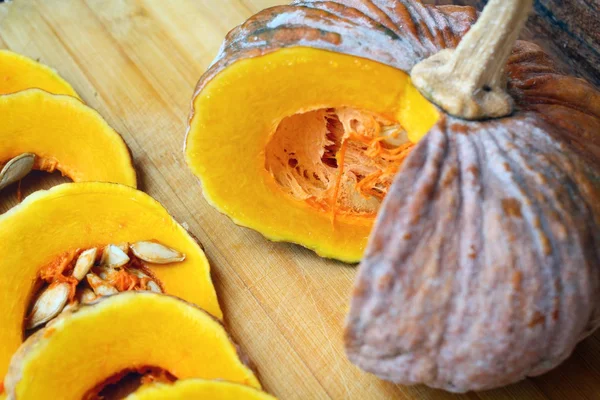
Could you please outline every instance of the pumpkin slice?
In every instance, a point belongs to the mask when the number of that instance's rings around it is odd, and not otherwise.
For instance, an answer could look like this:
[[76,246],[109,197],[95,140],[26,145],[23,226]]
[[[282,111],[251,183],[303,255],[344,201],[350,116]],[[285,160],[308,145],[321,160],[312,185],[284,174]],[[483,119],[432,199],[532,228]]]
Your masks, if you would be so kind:
[[38,89],[29,89],[17,93],[0,96],[0,113],[2,120],[0,127],[0,165],[24,153],[35,153],[34,169],[51,172],[56,169],[74,181],[103,181],[119,183],[136,187],[136,175],[128,148],[120,135],[111,128],[96,111],[70,96],[54,95]]
[[55,94],[69,95],[78,98],[79,97],[73,88],[51,68],[22,55],[6,50],[0,50],[0,94],[5,94],[12,93],[31,88],[37,88]]
[[187,379],[180,380],[171,385],[165,384],[157,384],[144,386],[134,393],[128,396],[125,400],[169,400],[200,399],[223,400],[275,400],[273,396],[254,388],[236,383],[223,381],[214,381],[199,379]]
[[295,242],[315,250],[319,255],[352,262],[360,259],[376,213],[393,177],[412,146],[437,120],[437,111],[411,86],[408,74],[386,65],[352,56],[308,48],[285,48],[257,58],[241,60],[215,74],[211,69],[200,81],[186,142],[186,159],[192,170],[202,180],[203,192],[208,201],[239,224],[258,230],[270,239]]
[[34,399],[47,398],[80,399],[110,378],[124,371],[151,366],[158,367],[181,379],[190,378],[221,379],[261,388],[252,371],[239,359],[236,347],[221,324],[205,311],[175,297],[147,292],[125,292],[107,297],[64,314],[50,325],[30,337],[12,358],[10,368],[5,380],[5,386],[9,399]]
[[185,254],[185,261],[160,266],[149,264],[152,271],[163,285],[166,293],[177,296],[200,306],[219,319],[222,315],[211,280],[208,262],[198,243],[177,223],[159,203],[146,194],[127,186],[109,183],[88,182],[61,184],[47,191],[39,191],[26,198],[22,203],[0,216],[0,252],[0,332],[0,377],[4,376],[11,356],[23,341],[23,324],[40,269],[67,251],[89,248],[110,243],[134,242],[153,239]]

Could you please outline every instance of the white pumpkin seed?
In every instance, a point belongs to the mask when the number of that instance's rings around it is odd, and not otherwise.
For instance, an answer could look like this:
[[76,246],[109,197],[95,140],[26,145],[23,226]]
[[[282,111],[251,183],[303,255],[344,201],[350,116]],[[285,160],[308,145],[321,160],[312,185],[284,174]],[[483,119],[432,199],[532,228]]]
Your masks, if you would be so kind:
[[408,133],[403,129],[401,125],[398,124],[386,126],[381,129],[380,136],[384,138],[383,141],[392,146],[397,147],[409,142]]
[[175,250],[156,242],[148,241],[140,241],[132,244],[130,247],[135,256],[144,261],[156,264],[164,264],[183,261],[185,259],[185,255]]
[[100,277],[93,273],[88,273],[86,276],[89,284],[92,289],[97,296],[101,296],[110,295],[118,293],[117,289],[109,283],[101,279]]
[[97,248],[92,248],[82,252],[78,258],[75,265],[72,275],[75,278],[80,281],[85,277],[93,265],[96,257],[97,252]]
[[128,268],[127,271],[133,274],[137,277],[141,279],[143,278],[147,278],[150,279],[150,277],[139,269],[132,268]]
[[146,280],[146,290],[148,290],[157,293],[163,293],[160,287],[156,282],[151,279],[151,277],[140,270],[136,269],[128,269],[128,273],[129,272],[133,274],[142,280]]
[[151,280],[149,280],[146,286],[149,291],[157,293],[163,293],[161,289],[157,283]]
[[117,268],[122,266],[128,263],[130,259],[128,255],[116,245],[110,244],[104,248],[100,264],[106,266],[113,268]]
[[111,280],[111,279],[116,272],[116,270],[112,268],[103,266],[93,267],[94,274],[95,273],[103,280],[107,281]]
[[62,313],[68,312],[76,308],[79,304],[80,303],[76,300],[67,304],[66,305],[61,312]]
[[126,254],[128,254],[130,249],[129,248],[129,243],[127,242],[122,242],[115,245],[116,246],[120,249]]
[[80,303],[84,304],[89,303],[93,301],[97,298],[96,294],[89,288],[85,287],[77,291],[77,298]]
[[25,153],[13,158],[7,162],[0,172],[0,190],[8,186],[13,183],[18,181],[25,177],[33,168],[35,160],[35,154],[31,153]]
[[27,322],[27,329],[33,329],[44,324],[59,314],[65,306],[67,302],[70,290],[69,284],[62,282],[57,284],[53,284],[47,287],[38,297],[35,302],[31,313]]

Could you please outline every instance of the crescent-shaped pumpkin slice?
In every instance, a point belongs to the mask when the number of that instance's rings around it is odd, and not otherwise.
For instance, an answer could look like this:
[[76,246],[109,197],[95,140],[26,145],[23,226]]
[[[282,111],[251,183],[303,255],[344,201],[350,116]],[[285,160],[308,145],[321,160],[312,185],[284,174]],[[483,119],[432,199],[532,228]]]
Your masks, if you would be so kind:
[[78,98],[80,97],[71,86],[51,68],[22,55],[6,50],[0,49],[0,95],[5,94],[13,93],[31,88],[37,88],[55,94],[67,95]]
[[185,261],[172,264],[156,266],[149,264],[152,271],[163,284],[165,292],[198,305],[220,320],[222,315],[210,276],[209,264],[200,246],[168,213],[158,202],[146,194],[124,185],[94,182],[61,184],[47,191],[39,191],[29,196],[20,204],[0,216],[0,311],[0,377],[5,375],[10,358],[22,342],[24,321],[37,277],[41,268],[66,251],[122,242],[131,242],[153,239],[185,254]]
[[102,181],[119,183],[136,187],[136,175],[129,150],[121,136],[109,126],[107,122],[94,110],[75,98],[63,95],[54,95],[38,89],[29,89],[15,93],[0,96],[0,113],[2,120],[0,127],[0,165],[24,153],[35,153],[34,169],[51,172],[56,169],[74,181]]
[[134,393],[128,396],[125,400],[183,400],[190,399],[233,400],[275,400],[275,398],[267,393],[248,386],[233,382],[197,379],[180,380],[171,385],[165,384],[159,384],[144,386]]
[[43,398],[80,399],[110,378],[124,371],[151,366],[158,367],[181,379],[192,378],[219,379],[237,382],[260,389],[260,384],[250,368],[240,360],[236,346],[231,340],[221,323],[202,309],[175,297],[147,292],[123,292],[80,307],[71,312],[64,313],[49,326],[39,331],[28,339],[14,356],[5,380],[5,386],[9,399],[39,399]]

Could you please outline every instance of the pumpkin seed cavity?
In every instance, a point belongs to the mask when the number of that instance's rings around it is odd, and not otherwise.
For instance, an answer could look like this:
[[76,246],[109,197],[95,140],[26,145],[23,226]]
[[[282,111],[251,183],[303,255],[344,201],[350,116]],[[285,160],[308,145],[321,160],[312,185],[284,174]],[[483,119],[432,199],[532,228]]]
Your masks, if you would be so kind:
[[155,241],[140,241],[132,244],[127,243],[109,244],[103,247],[94,247],[89,249],[70,251],[63,253],[41,269],[38,277],[42,287],[36,291],[25,324],[27,335],[50,322],[61,313],[75,309],[77,305],[91,302],[100,297],[133,290],[142,290],[163,293],[165,288],[147,264],[164,264],[184,261],[184,254]]
[[282,120],[266,147],[265,167],[280,188],[291,196],[327,213],[374,217],[392,182],[393,178],[414,146],[408,139],[406,132],[396,121],[375,113],[345,107],[337,108],[327,108],[295,114]]

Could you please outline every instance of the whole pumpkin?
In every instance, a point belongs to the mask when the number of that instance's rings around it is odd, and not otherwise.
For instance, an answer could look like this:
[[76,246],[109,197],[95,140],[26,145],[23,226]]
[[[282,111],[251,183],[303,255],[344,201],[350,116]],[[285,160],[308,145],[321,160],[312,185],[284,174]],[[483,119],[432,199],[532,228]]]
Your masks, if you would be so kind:
[[[550,59],[534,44],[517,41],[504,67],[501,52],[511,48],[471,50],[487,40],[497,46],[503,36],[518,35],[508,27],[494,37],[490,29],[511,13],[524,24],[527,1],[492,0],[477,22],[454,52],[443,51],[412,68],[411,76],[426,96],[451,112],[484,120],[470,121],[445,114],[416,146],[397,175],[381,208],[357,277],[345,333],[347,353],[354,364],[383,378],[405,384],[421,383],[455,392],[489,389],[543,373],[558,365],[570,355],[576,344],[600,326],[600,93],[583,80],[559,74]],[[488,108],[492,113],[477,114],[489,104],[478,101],[493,92],[504,92],[505,84],[509,96],[505,104],[513,110],[504,118],[484,119],[497,111],[497,103]],[[481,71],[481,86],[465,85],[475,102],[463,103],[462,83],[451,78],[466,76],[483,65],[492,71]],[[398,26],[411,26],[423,14],[412,12],[396,14]],[[458,53],[489,57],[491,64],[480,63],[479,56],[462,62],[452,56]],[[426,27],[422,25],[421,43],[429,43]],[[391,13],[382,1],[380,11]],[[413,10],[424,9],[415,3]]]
[[[400,168],[383,201],[358,274],[345,331],[346,350],[351,361],[382,378],[404,384],[422,383],[454,392],[492,388],[548,371],[566,358],[578,342],[600,325],[600,94],[585,81],[560,74],[539,47],[527,42],[516,42],[505,67],[496,65],[494,85],[475,88],[479,95],[508,89],[506,117],[468,121],[437,108],[423,117],[418,114],[432,104],[414,100],[402,115],[427,121],[426,135],[412,134],[412,142],[416,144]],[[407,74],[417,65],[444,49],[456,47],[475,22],[477,12],[469,7],[423,5],[415,0],[305,0],[260,12],[228,34],[219,56],[198,83],[187,141],[187,161],[201,178],[210,201],[238,222],[262,231],[270,238],[292,240],[316,249],[320,254],[348,260],[336,247],[346,243],[340,240],[321,246],[313,240],[327,241],[335,235],[320,234],[318,225],[308,234],[298,229],[298,240],[287,231],[278,236],[279,220],[300,223],[291,212],[278,215],[276,221],[254,223],[261,216],[252,214],[260,206],[250,195],[236,201],[239,192],[219,182],[229,178],[226,167],[216,169],[203,154],[212,134],[227,150],[209,160],[216,162],[227,153],[239,155],[258,149],[234,142],[234,133],[222,127],[217,105],[221,98],[229,98],[234,111],[248,106],[249,99],[236,97],[241,91],[226,85],[254,68],[262,70],[265,81],[277,80],[279,71],[269,67],[272,54],[287,55],[288,70],[296,69],[299,81],[310,72],[298,66],[301,60],[310,65],[311,59],[291,50],[308,48],[330,51],[330,58],[322,57],[323,63],[343,64],[339,55],[351,56],[357,66],[367,59]],[[256,99],[275,98],[287,113],[286,101],[319,91],[317,82],[301,90],[291,84],[266,92],[255,83]],[[348,64],[328,78],[342,90],[355,84]],[[252,120],[267,136],[272,135],[276,125],[260,120],[270,109],[257,109]],[[387,95],[384,87],[379,93],[366,86],[365,75],[356,75],[363,79],[365,98]],[[255,182],[245,177],[234,183],[249,193]],[[406,80],[404,93],[396,99],[400,103],[416,89]],[[499,29],[492,13],[487,14],[488,30]],[[306,108],[342,106],[324,101],[320,104],[306,104]],[[250,155],[264,163],[264,151]],[[397,82],[388,82],[390,92]],[[270,210],[277,213],[276,202]]]

